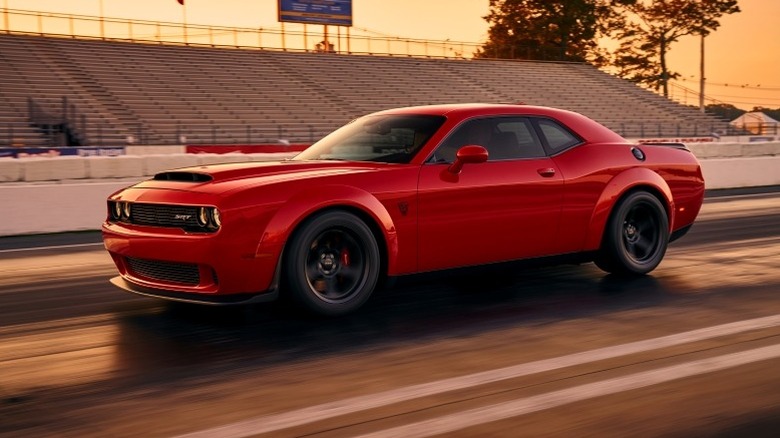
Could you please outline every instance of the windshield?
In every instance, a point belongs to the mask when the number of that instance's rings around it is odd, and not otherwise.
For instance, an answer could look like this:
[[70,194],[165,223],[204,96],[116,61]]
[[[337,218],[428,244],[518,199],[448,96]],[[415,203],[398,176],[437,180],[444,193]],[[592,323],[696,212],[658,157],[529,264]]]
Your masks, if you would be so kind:
[[372,115],[357,119],[333,132],[311,146],[294,158],[294,160],[334,160],[369,161],[391,163],[408,163],[445,121],[445,117],[425,115]]

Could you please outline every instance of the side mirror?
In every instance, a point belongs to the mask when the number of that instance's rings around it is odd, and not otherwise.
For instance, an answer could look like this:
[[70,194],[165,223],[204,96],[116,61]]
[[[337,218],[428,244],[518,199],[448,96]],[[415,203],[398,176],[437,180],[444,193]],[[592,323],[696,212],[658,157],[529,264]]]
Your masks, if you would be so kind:
[[459,174],[461,171],[464,164],[477,164],[486,162],[488,158],[488,152],[484,147],[477,145],[467,145],[459,149],[456,154],[456,160],[448,168],[449,173]]

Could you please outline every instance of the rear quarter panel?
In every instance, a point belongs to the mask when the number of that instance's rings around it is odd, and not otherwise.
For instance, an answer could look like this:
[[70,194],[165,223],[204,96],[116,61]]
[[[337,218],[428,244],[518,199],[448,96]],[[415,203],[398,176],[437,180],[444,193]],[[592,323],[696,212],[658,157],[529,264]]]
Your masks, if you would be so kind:
[[[670,231],[681,228],[693,222],[701,206],[704,192],[704,185],[699,164],[691,152],[664,146],[638,146],[626,144],[585,144],[566,151],[554,157],[564,179],[565,186],[561,225],[558,242],[562,253],[597,250],[600,246],[604,228],[615,203],[628,192],[639,187],[643,187],[655,193],[665,204],[670,221]],[[646,155],[645,161],[638,161],[631,152],[632,147],[639,147]]]

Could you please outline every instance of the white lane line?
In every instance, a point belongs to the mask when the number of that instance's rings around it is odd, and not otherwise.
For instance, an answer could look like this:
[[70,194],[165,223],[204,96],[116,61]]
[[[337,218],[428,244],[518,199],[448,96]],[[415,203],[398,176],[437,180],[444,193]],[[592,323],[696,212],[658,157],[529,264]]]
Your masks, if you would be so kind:
[[519,416],[593,398],[646,387],[701,374],[710,373],[765,360],[780,358],[780,344],[766,347],[679,364],[658,369],[601,381],[543,394],[465,411],[363,435],[359,438],[417,438],[446,433],[478,425]]
[[24,248],[10,249],[0,250],[0,253],[9,253],[20,252],[37,251],[57,249],[65,249],[86,247],[97,246],[103,246],[103,242],[99,243],[92,243],[76,244],[60,245],[50,246],[36,247]]
[[667,336],[608,347],[482,372],[420,384],[372,394],[344,399],[281,413],[268,415],[179,436],[179,438],[198,438],[223,437],[237,438],[276,431],[352,413],[376,408],[414,399],[549,371],[617,357],[735,334],[748,331],[780,326],[780,314],[766,317],[725,324]]

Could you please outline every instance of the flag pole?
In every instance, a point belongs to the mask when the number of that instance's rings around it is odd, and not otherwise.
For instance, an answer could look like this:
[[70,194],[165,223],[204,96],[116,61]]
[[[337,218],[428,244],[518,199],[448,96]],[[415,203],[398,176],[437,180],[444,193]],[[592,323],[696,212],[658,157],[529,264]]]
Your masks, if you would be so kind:
[[8,4],[7,0],[4,0],[4,29],[6,33],[10,33],[9,25],[9,21]]

